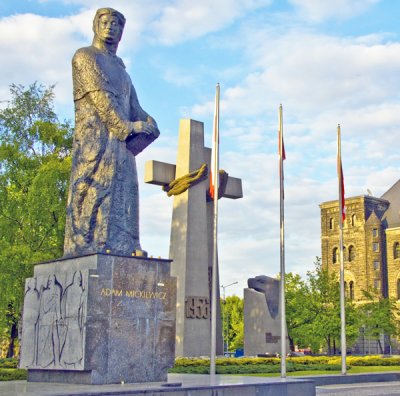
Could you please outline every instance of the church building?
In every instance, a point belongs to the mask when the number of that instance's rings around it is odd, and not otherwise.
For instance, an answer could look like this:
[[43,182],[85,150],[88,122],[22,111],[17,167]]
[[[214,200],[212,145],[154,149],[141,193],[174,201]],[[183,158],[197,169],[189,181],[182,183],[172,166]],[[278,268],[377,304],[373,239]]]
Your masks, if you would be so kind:
[[[343,226],[344,270],[346,298],[350,299],[357,303],[363,303],[363,290],[375,289],[383,297],[393,297],[400,300],[400,179],[392,187],[379,198],[369,195],[356,196],[345,199],[346,211],[346,218]],[[322,265],[332,271],[339,273],[340,269],[339,224],[339,201],[335,200],[320,204],[321,216],[321,241]]]
[[[385,297],[389,296],[400,299],[400,179],[392,187],[379,198],[368,195],[345,198],[346,212],[346,217],[343,227],[344,261],[346,293],[347,297],[357,302],[363,300],[362,290],[367,290],[373,288]],[[339,204],[337,200],[320,203],[321,215],[321,233],[322,265],[327,268],[338,273],[340,268],[339,251]]]

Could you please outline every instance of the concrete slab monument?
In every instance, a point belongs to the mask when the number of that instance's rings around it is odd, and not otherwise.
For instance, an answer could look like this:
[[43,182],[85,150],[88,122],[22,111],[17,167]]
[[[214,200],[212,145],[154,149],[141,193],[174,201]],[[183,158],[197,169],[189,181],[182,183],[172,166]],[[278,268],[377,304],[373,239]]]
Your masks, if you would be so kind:
[[134,88],[121,59],[115,55],[126,20],[121,13],[110,8],[102,8],[97,11],[93,22],[94,38],[92,46],[79,49],[74,56],[72,63],[76,122],[73,147],[71,180],[68,200],[64,252],[63,259],[34,265],[34,276],[26,281],[22,331],[22,343],[20,367],[27,368],[29,381],[99,384],[159,381],[166,380],[168,368],[174,365],[176,279],[170,275],[170,260],[147,259],[139,241],[138,189],[135,156],[159,136],[156,121],[141,108]]
[[[244,352],[245,356],[255,356],[259,354],[269,354],[273,355],[280,354],[281,348],[281,337],[280,332],[281,320],[279,302],[279,294],[280,284],[279,280],[262,275],[248,279],[248,288],[244,289]],[[286,350],[289,350],[288,338],[286,334]]]
[[[180,122],[177,159],[176,165],[154,161],[147,161],[145,171],[145,182],[162,186],[169,195],[174,195],[170,249],[170,257],[173,261],[172,266],[172,275],[177,277],[177,291],[176,356],[209,356],[211,335],[210,319],[213,241],[213,202],[207,197],[210,184],[207,171],[210,165],[211,150],[204,146],[204,128],[203,123],[189,119],[182,119]],[[243,197],[241,179],[225,176],[224,189],[219,191],[219,196],[235,199]],[[217,354],[223,354],[222,330],[219,312],[218,311],[217,340]]]

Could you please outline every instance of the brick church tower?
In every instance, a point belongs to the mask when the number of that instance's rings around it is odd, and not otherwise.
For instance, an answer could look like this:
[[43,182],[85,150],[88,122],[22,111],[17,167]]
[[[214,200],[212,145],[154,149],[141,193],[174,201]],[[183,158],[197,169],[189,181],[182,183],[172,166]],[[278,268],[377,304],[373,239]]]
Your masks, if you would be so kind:
[[[362,291],[373,288],[384,297],[393,297],[400,298],[400,179],[379,199],[370,195],[353,197],[345,199],[346,207],[346,219],[343,226],[344,260],[346,297],[360,303],[363,299]],[[321,239],[322,265],[339,274],[340,267],[339,256],[339,207],[338,200],[320,203],[321,215]]]
[[[345,289],[346,299],[351,299],[357,304],[362,304],[364,299],[363,290],[375,289],[382,297],[393,297],[397,299],[400,307],[400,180],[398,180],[388,191],[379,198],[370,195],[352,197],[345,199],[346,209],[346,219],[343,225],[344,266]],[[340,266],[339,251],[339,205],[338,200],[320,203],[321,217],[321,239],[322,265],[337,274],[339,279]],[[364,335],[364,328],[360,328],[360,337],[353,348],[353,353],[370,354],[381,353],[380,345],[384,347],[384,353],[390,353],[390,339],[382,333],[380,341],[374,340]],[[396,340],[397,348],[400,352],[398,340]]]

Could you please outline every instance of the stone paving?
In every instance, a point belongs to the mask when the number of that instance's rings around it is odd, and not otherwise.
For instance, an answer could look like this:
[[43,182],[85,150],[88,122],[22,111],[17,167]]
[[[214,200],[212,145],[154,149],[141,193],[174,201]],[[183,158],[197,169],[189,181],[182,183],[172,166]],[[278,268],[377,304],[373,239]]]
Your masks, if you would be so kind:
[[121,384],[109,385],[84,385],[49,383],[36,383],[21,381],[0,382],[0,396],[20,396],[24,395],[35,396],[62,396],[71,395],[75,396],[106,395],[140,395],[156,396],[161,395],[170,396],[183,395],[198,396],[215,395],[215,391],[218,387],[218,396],[253,396],[257,395],[270,396],[315,396],[315,387],[311,380],[302,380],[290,378],[284,379],[277,377],[270,378],[264,377],[229,376],[221,375],[210,376],[206,375],[192,375],[168,374],[168,383]]

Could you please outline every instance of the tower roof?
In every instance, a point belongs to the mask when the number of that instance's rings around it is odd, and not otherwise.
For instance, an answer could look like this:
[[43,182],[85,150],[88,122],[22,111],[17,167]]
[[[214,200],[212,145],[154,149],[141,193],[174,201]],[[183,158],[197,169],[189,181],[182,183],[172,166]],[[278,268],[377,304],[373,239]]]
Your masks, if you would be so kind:
[[390,202],[390,205],[382,218],[386,220],[389,227],[400,226],[400,178],[390,189],[383,194],[381,198],[386,200]]
[[372,225],[379,225],[381,224],[381,220],[380,220],[375,212],[375,210],[374,209],[366,221],[367,224]]

